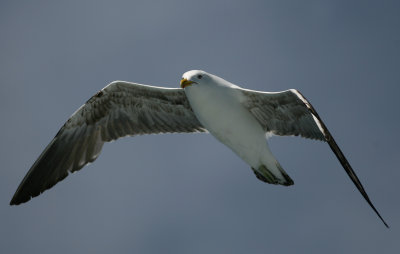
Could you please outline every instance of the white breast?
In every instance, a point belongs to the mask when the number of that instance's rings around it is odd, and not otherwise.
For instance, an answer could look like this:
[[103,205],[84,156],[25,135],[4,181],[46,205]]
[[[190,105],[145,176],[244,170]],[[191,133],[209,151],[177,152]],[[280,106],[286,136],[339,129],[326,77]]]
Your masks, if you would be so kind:
[[266,144],[265,137],[265,133],[261,126],[253,116],[241,105],[240,100],[241,93],[240,89],[227,87],[214,87],[197,85],[185,90],[187,97],[197,118],[208,131],[221,142],[229,147],[243,159],[248,162],[253,161],[259,158],[259,153]]

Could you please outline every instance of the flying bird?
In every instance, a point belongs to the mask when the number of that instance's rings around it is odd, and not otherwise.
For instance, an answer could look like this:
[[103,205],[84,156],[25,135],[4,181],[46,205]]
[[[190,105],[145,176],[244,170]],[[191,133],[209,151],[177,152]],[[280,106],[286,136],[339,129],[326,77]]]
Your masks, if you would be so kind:
[[147,134],[208,132],[228,147],[249,165],[257,178],[265,183],[288,186],[293,185],[293,181],[272,154],[266,140],[269,135],[290,136],[298,136],[327,142],[350,178],[367,202],[386,226],[387,224],[372,203],[357,176],[325,125],[309,101],[298,91],[294,89],[278,92],[262,92],[242,88],[215,75],[199,70],[185,72],[180,82],[181,88],[168,88],[151,86],[121,81],[114,81],[95,94],[70,117],[32,166],[20,184],[9,205],[17,205],[25,202],[47,190],[66,177],[70,173],[77,171],[98,157],[104,143],[123,137]]

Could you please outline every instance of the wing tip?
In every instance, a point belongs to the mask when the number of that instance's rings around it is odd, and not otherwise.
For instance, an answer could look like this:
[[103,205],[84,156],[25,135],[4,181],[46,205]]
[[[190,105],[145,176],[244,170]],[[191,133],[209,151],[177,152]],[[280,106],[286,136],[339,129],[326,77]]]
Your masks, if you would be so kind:
[[387,228],[389,229],[390,227],[388,224],[383,218],[375,207],[370,200],[368,196],[366,197],[363,195],[367,202],[371,207],[382,222],[386,227]]
[[11,200],[9,204],[11,206],[15,205],[16,206],[21,204],[24,203],[28,202],[28,201],[33,198],[32,197],[28,195],[29,196],[22,196],[22,197],[16,193]]
[[387,229],[388,228],[389,230],[390,227],[384,220],[383,222]]

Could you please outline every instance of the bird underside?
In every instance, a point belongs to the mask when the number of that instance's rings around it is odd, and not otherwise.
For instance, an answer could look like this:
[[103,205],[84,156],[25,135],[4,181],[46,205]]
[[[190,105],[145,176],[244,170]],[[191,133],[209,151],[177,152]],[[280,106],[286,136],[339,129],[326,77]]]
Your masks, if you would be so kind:
[[[98,157],[104,143],[124,137],[148,134],[209,132],[230,148],[252,167],[253,172],[259,180],[271,184],[288,186],[293,185],[293,181],[274,158],[267,146],[258,146],[261,138],[265,138],[265,132],[280,136],[300,136],[327,142],[355,186],[386,227],[389,227],[372,203],[359,179],[331,134],[309,101],[299,91],[292,89],[280,92],[260,92],[241,88],[221,78],[203,71],[189,71],[183,75],[180,88],[165,88],[120,81],[113,82],[94,95],[70,117],[32,166],[21,182],[9,205],[17,205],[25,202],[47,190],[63,179],[71,172],[77,171]],[[225,132],[230,129],[231,134]],[[257,155],[263,155],[259,159]]]

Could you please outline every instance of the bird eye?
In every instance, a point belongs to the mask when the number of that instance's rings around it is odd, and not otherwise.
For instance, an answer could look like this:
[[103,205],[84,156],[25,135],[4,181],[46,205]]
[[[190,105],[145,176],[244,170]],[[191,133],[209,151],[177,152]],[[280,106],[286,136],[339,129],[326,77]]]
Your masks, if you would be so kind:
[[198,75],[197,77],[198,79],[202,79],[203,76],[202,75]]

